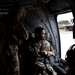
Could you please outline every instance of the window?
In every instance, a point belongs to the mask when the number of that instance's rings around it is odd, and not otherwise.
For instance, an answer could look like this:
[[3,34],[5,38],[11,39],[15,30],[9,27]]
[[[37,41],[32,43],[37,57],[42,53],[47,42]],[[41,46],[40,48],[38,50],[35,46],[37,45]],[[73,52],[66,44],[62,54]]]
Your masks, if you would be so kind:
[[73,33],[73,17],[72,12],[68,13],[58,15],[57,20],[59,28],[60,35],[61,47],[61,58],[64,59],[65,59],[66,52],[69,48],[70,46],[74,44]]

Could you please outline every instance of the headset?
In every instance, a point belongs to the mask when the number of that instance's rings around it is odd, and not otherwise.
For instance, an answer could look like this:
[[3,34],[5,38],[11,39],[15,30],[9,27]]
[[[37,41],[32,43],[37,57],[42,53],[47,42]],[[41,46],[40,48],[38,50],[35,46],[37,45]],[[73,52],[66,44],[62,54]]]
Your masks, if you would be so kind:
[[65,57],[66,62],[69,67],[75,66],[75,44],[73,44],[67,51]]

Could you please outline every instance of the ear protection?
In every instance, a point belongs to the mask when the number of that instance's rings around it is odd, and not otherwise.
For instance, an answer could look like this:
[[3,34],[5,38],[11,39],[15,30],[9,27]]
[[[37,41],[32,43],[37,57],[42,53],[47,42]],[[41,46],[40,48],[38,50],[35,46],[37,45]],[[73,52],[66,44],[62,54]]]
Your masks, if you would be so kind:
[[73,44],[68,50],[66,53],[65,59],[68,66],[70,66],[70,67],[75,65],[75,44]]
[[75,44],[71,45],[73,46],[70,46],[66,53],[65,58],[66,60],[67,56],[67,52],[70,50],[74,50],[75,46]]

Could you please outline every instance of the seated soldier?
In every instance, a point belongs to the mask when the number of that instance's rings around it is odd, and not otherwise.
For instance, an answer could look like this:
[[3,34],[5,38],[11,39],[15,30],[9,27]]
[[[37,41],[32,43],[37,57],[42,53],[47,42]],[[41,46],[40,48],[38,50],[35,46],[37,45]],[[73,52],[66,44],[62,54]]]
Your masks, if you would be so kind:
[[[37,29],[36,27],[34,32],[35,34],[35,38],[29,42],[29,49],[31,53],[31,55],[34,57],[31,58],[30,56],[29,63],[30,65],[31,63],[30,68],[30,74],[33,75],[37,75],[41,74],[41,75],[45,74],[45,75],[49,74],[47,73],[47,69],[51,71],[52,75],[56,75],[57,74],[54,70],[50,65],[50,64],[49,60],[50,56],[54,56],[55,54],[55,52],[53,48],[49,42],[44,38],[46,38],[45,31],[42,27],[37,27]],[[49,67],[48,68],[48,66],[49,66]],[[37,73],[38,73],[38,74],[37,74]]]

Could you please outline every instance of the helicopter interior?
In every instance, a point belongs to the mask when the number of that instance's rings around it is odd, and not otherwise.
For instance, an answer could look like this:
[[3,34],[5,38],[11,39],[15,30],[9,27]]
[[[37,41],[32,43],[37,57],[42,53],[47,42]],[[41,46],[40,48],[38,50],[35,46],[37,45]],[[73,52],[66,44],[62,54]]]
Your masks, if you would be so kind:
[[[57,74],[58,75],[65,75],[66,73],[65,66],[66,68],[65,60],[61,59],[61,51],[60,36],[58,26],[57,20],[57,16],[60,14],[66,13],[68,12],[72,12],[73,14],[74,19],[75,17],[75,1],[73,0],[1,0],[0,3],[0,16],[4,15],[2,14],[6,14],[8,13],[10,8],[13,4],[18,3],[25,6],[26,10],[26,16],[24,20],[24,24],[25,28],[29,31],[32,37],[34,37],[34,32],[33,32],[35,28],[39,26],[44,28],[45,29],[47,34],[45,35],[47,35],[47,39],[52,45],[54,49],[56,54],[55,55],[55,56],[50,58],[51,60],[52,65],[55,70],[56,70]],[[73,27],[73,38],[75,38],[75,31]],[[75,19],[72,20],[75,22]]]

